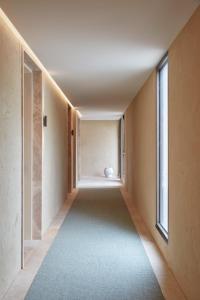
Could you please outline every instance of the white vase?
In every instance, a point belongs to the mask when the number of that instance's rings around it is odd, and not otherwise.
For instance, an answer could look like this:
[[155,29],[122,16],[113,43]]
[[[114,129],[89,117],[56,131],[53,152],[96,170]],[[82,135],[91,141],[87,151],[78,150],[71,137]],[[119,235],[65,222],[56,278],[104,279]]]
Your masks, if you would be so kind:
[[108,167],[110,168],[106,168],[105,167],[104,172],[105,177],[109,178],[113,177],[113,174],[114,172],[112,167]]

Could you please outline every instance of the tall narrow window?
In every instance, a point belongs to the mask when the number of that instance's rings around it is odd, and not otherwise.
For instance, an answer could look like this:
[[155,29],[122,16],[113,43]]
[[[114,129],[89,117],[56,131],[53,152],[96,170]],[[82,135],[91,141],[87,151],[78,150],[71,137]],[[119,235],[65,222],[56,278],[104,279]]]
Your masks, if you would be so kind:
[[168,60],[167,55],[160,64],[158,68],[157,81],[158,87],[157,110],[157,156],[157,227],[166,240],[168,237]]

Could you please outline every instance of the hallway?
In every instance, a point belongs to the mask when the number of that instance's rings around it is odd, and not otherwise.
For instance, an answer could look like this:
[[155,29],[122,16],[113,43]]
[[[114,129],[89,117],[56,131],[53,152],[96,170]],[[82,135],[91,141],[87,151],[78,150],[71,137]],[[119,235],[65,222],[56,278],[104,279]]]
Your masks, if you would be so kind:
[[120,299],[151,300],[164,299],[139,237],[126,208],[119,189],[88,189],[80,190],[71,209],[62,226],[39,271],[25,299],[49,299],[47,300],[65,299],[76,300],[74,299],[101,300],[105,299],[114,300]]
[[200,191],[200,83],[200,0],[101,0],[64,0],[24,1],[0,0],[0,233],[0,300],[63,300],[155,300],[159,299],[174,300],[200,300],[200,203],[199,199]]

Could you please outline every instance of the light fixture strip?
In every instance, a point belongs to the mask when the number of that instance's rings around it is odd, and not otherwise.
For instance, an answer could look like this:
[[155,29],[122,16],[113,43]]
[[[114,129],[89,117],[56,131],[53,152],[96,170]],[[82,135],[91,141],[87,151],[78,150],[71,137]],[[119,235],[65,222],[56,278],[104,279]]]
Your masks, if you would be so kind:
[[22,45],[24,49],[31,57],[38,66],[47,76],[58,91],[67,103],[73,108],[73,106],[69,100],[52,77],[51,76],[47,70],[38,58],[30,47],[21,35],[13,24],[0,7],[0,17],[4,20],[6,24]]

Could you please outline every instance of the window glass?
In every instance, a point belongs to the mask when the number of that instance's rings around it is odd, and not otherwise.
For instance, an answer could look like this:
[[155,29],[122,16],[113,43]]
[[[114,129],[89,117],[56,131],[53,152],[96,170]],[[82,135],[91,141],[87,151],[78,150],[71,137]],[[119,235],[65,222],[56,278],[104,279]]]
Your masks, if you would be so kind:
[[157,215],[158,222],[161,227],[167,234],[168,232],[168,62],[166,61],[160,68],[158,72],[158,82],[159,86],[158,101],[159,101],[158,106],[159,107],[158,114],[159,112],[158,120],[159,124],[158,125],[158,132],[159,130],[158,139],[158,166],[159,164],[158,173],[158,177],[159,175],[158,182],[158,217]]

